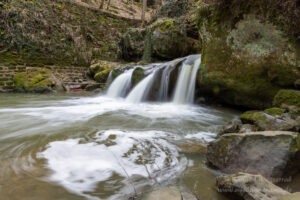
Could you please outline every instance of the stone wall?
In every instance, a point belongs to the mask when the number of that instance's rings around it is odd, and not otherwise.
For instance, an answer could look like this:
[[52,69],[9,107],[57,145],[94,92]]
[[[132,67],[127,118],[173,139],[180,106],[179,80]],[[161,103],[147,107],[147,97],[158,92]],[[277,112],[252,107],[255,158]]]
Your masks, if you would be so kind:
[[[79,88],[82,86],[80,85],[86,85],[94,81],[90,79],[89,73],[89,69],[86,67],[63,67],[51,66],[47,66],[43,68],[45,68],[50,69],[58,80],[60,80],[63,85],[68,89]],[[1,66],[0,64],[0,92],[13,92],[15,88],[13,79],[14,79],[15,74],[21,72],[25,72],[28,70],[33,68],[34,67],[22,66],[24,65],[10,66]]]

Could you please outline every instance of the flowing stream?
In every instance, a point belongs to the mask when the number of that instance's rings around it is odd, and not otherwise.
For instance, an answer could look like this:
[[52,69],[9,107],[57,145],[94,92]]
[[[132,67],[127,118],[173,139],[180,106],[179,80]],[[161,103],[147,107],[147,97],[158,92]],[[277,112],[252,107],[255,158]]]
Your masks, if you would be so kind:
[[183,191],[192,192],[197,191],[197,195],[206,199],[222,199],[214,188],[214,178],[217,172],[210,171],[205,165],[205,158],[203,154],[187,154],[180,151],[177,144],[191,145],[191,142],[209,142],[215,137],[218,127],[236,116],[236,112],[206,106],[178,105],[171,103],[145,103],[133,104],[120,99],[114,99],[106,96],[86,97],[51,95],[8,94],[0,94],[0,194],[1,200],[21,199],[26,200],[41,199],[45,200],[82,199],[126,199],[134,194],[134,189],[139,193],[150,190],[154,187],[166,185],[179,185]]
[[[210,141],[215,138],[218,128],[225,123],[237,117],[238,112],[232,110],[204,105],[193,105],[196,76],[201,60],[200,56],[193,56],[160,65],[155,65],[139,83],[133,87],[130,83],[134,68],[125,71],[113,80],[106,94],[94,96],[7,94],[0,94],[0,200],[21,200],[77,200],[86,199],[97,200],[101,199],[118,200],[125,200],[134,195],[149,191],[156,187],[171,185],[177,185],[183,193],[185,200],[192,200],[188,194],[194,194],[201,199],[221,200],[226,198],[217,193],[215,186],[215,176],[220,173],[208,168],[205,164],[205,156],[203,152],[193,152],[194,147]],[[166,101],[173,96],[173,102],[148,101],[148,97],[157,92],[157,99]],[[176,70],[179,70],[176,86],[172,87],[171,80],[175,78]]]

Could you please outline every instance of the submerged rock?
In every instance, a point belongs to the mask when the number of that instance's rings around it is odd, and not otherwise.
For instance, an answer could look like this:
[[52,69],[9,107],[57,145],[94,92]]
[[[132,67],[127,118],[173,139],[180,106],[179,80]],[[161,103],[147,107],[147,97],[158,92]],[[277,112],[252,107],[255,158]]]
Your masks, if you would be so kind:
[[175,145],[179,148],[180,152],[185,153],[206,153],[207,145],[207,144],[197,141],[188,140],[184,141],[176,142]]
[[179,189],[177,187],[171,186],[173,187],[167,187],[161,188],[150,193],[143,198],[143,200],[182,200],[182,196]]
[[237,174],[220,176],[216,178],[217,186],[219,192],[232,195],[237,196],[245,200],[275,200],[290,194],[290,193],[284,190],[270,182],[260,175],[255,175],[244,173],[239,173]]
[[299,171],[300,163],[300,135],[294,132],[276,131],[265,131],[263,132],[257,132],[233,134],[226,134],[218,138],[217,140],[210,142],[207,148],[207,159],[209,163],[227,173],[235,173],[239,172],[254,173],[258,173],[268,178],[275,178],[289,176]]

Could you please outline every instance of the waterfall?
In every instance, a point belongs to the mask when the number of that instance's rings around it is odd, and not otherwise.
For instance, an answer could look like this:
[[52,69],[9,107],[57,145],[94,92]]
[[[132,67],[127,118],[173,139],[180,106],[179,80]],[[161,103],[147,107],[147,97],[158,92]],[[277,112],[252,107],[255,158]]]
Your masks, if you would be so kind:
[[155,77],[156,71],[153,71],[151,74],[146,77],[140,82],[136,85],[126,98],[126,101],[129,102],[134,103],[138,103],[145,99],[148,94],[149,91],[153,83],[153,81]]
[[108,76],[106,83],[106,85],[110,85],[112,81],[112,71],[114,70],[111,70]]
[[125,97],[129,90],[130,90],[132,73],[133,73],[134,69],[129,69],[131,70],[126,71],[117,77],[112,83],[109,87],[107,92],[107,96],[115,98],[118,97]]
[[[193,103],[195,86],[196,79],[199,66],[201,63],[201,57],[197,56],[197,58],[195,59],[196,56],[189,56],[187,60],[185,61],[181,67],[178,80],[177,80],[173,102],[179,104],[189,103]],[[192,61],[193,63],[190,62]]]
[[174,68],[173,67],[173,66],[168,65],[170,66],[165,67],[165,68],[162,73],[161,79],[161,83],[159,93],[159,100],[162,101],[167,101],[168,99],[169,82],[170,78],[170,74]]

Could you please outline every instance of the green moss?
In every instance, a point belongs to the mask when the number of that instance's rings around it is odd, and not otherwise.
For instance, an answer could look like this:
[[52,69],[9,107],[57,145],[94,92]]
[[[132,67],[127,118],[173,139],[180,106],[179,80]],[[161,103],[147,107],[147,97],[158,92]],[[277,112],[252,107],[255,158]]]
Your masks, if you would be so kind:
[[245,124],[249,123],[250,124],[256,124],[260,122],[263,122],[267,118],[264,114],[263,112],[255,111],[248,111],[244,113],[240,116],[241,121]]
[[16,75],[15,73],[14,80],[15,88],[18,90],[22,90],[26,87],[25,83],[26,84],[27,77],[26,73],[17,73]]
[[177,31],[179,30],[178,26],[175,21],[174,19],[166,18],[161,18],[163,19],[159,19],[152,24],[151,25],[149,28],[152,30],[157,29],[155,28],[159,28],[162,32],[171,31]]
[[95,74],[94,78],[97,82],[102,83],[106,83],[108,76],[111,70],[110,68],[99,72],[96,74]]
[[17,91],[26,92],[48,92],[52,90],[54,86],[51,80],[50,75],[50,70],[43,68],[34,68],[24,72],[15,74],[14,78],[14,82],[15,88]]
[[141,68],[136,68],[133,73],[132,76],[131,84],[132,86],[133,87],[139,83],[143,78],[145,78],[144,70]]
[[274,106],[278,106],[279,107],[283,104],[290,105],[294,105],[300,107],[300,91],[294,90],[280,90],[276,95],[274,98],[273,103]]
[[105,64],[99,63],[93,65],[91,65],[90,68],[91,73],[94,75],[102,71],[109,69],[109,66]]
[[272,115],[280,115],[285,112],[285,110],[280,108],[274,108],[276,107],[272,108],[270,108],[263,111],[266,113]]

